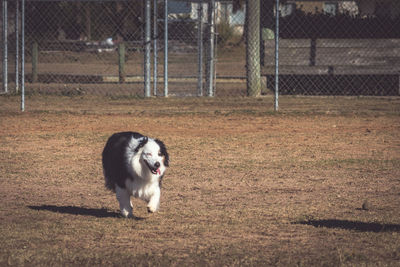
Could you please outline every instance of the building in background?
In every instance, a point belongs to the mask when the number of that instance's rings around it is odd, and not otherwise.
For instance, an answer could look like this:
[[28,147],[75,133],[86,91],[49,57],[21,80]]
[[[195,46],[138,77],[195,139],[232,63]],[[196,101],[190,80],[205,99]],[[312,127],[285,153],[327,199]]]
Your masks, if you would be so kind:
[[325,13],[333,15],[342,14],[347,14],[355,16],[358,15],[362,17],[369,16],[389,16],[393,18],[400,16],[400,1],[396,0],[355,0],[351,1],[341,0],[332,0],[328,1],[320,0],[307,1],[297,0],[289,0],[281,4],[281,8],[283,16],[290,15],[295,9],[299,9],[307,13]]

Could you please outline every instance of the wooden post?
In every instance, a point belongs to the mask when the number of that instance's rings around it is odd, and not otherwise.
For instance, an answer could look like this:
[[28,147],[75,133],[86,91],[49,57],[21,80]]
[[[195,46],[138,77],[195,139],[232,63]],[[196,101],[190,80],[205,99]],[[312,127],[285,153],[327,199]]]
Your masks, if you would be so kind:
[[91,40],[91,9],[89,8],[91,8],[90,4],[92,3],[86,3],[85,8],[85,33],[88,40]]
[[126,79],[125,71],[125,67],[124,69],[125,63],[125,45],[124,43],[120,43],[118,47],[118,52],[119,58],[118,63],[119,61],[119,83],[125,83],[125,77]]
[[37,68],[38,60],[38,43],[36,42],[34,42],[32,46],[32,83],[36,83],[38,80],[38,72]]
[[316,53],[317,48],[316,44],[317,42],[316,37],[312,37],[311,39],[310,52],[310,61],[309,65],[311,66],[315,66],[316,64]]

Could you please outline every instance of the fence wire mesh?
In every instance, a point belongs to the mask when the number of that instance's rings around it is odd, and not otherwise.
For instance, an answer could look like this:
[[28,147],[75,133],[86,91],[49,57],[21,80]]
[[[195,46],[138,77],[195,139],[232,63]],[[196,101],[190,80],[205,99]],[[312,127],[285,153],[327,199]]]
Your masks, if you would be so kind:
[[[132,2],[58,2],[26,2],[26,36],[27,62],[26,66],[27,80],[32,83],[32,90],[43,92],[59,92],[67,94],[74,94],[95,93],[111,95],[116,94],[125,94],[134,95],[143,90],[143,85],[134,82],[138,80],[143,80],[143,16],[142,6],[138,3]],[[120,61],[121,57],[125,60],[125,65]],[[124,68],[120,74],[120,66]]]
[[[190,1],[168,0],[168,61],[164,62],[165,0],[107,1],[53,1],[27,0],[25,10],[25,43],[26,55],[25,72],[27,93],[31,92],[65,94],[90,94],[144,96],[145,70],[146,66],[145,3],[149,1],[151,9],[151,94],[164,95],[165,91],[164,70],[167,62],[168,74],[168,94],[174,96],[255,96],[275,93],[275,68],[279,66],[279,94],[331,95],[399,95],[400,57],[400,3],[394,0],[380,1],[282,1],[279,5],[279,65],[275,62],[276,14],[276,0]],[[2,55],[8,59],[7,64],[2,64],[2,80],[8,79],[8,91],[13,91],[15,82],[16,30],[20,30],[21,24],[16,28],[16,16],[20,14],[15,1],[2,0],[2,20],[3,36]]]
[[[287,1],[281,4],[280,33],[281,40],[280,44],[279,77],[280,94],[340,95],[399,95],[400,51],[400,3],[396,1],[374,1]],[[271,57],[272,43],[265,39],[266,57]],[[272,73],[270,60],[266,60],[266,74]],[[264,22],[264,30],[272,27]]]

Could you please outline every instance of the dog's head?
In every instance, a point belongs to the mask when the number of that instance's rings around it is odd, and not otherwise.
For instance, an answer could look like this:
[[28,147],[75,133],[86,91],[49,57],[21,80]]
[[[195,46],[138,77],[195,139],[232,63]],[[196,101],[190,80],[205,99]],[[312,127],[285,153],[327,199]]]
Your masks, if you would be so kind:
[[163,142],[157,139],[148,138],[147,143],[143,147],[141,158],[146,165],[149,169],[152,174],[156,175],[163,176],[166,169],[169,165],[169,156],[166,148]]

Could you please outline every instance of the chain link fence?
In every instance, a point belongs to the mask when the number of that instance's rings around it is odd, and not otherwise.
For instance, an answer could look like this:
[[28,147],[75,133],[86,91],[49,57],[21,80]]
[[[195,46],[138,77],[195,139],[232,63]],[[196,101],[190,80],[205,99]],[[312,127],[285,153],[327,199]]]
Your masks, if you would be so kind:
[[[286,1],[281,4],[280,9],[281,16],[280,21],[279,34],[281,39],[279,49],[279,94],[336,95],[399,95],[400,53],[400,1],[380,1],[370,0],[368,1]],[[265,55],[264,74],[272,74],[274,66],[271,60],[272,54],[272,40],[265,39]],[[272,23],[264,20],[262,23],[267,36]],[[270,10],[268,7],[262,10]],[[268,80],[272,79],[270,75]]]
[[[85,1],[67,1],[25,0],[25,84],[27,93],[60,94],[97,94],[113,96],[147,96],[151,95],[190,96],[252,96],[272,94],[279,88],[279,94],[324,95],[399,95],[400,57],[400,4],[396,0],[378,1],[278,1],[274,0],[190,1],[177,0]],[[17,86],[15,77],[21,74],[14,58],[18,55],[18,35],[21,31],[21,23],[17,23],[21,15],[21,1],[2,0],[3,58],[2,79],[9,86],[2,91],[13,92]]]

